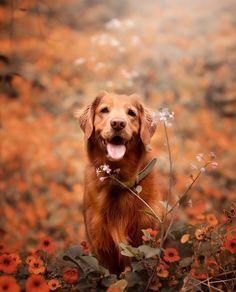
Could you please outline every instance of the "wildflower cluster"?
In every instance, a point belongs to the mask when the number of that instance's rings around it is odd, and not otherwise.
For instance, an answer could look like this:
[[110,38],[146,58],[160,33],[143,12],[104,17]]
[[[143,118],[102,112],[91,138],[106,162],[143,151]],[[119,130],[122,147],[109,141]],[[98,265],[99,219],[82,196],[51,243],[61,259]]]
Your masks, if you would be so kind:
[[118,169],[112,170],[108,164],[102,164],[104,165],[100,165],[96,170],[96,175],[100,178],[98,179],[102,182],[110,176],[112,175],[113,176],[117,176],[119,174],[120,170],[118,167]]
[[160,122],[164,124],[167,127],[171,127],[175,116],[174,112],[170,112],[168,108],[164,108],[160,110],[159,113],[158,112]]

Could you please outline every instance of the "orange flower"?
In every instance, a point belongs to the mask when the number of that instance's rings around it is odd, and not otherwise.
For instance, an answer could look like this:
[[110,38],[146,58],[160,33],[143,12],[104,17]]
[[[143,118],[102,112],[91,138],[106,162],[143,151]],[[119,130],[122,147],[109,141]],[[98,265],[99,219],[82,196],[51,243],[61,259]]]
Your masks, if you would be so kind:
[[34,255],[31,255],[26,258],[26,263],[29,264],[36,259],[38,259],[38,257]]
[[45,271],[45,269],[44,264],[42,260],[38,258],[36,258],[30,262],[29,267],[28,269],[29,273],[36,274],[44,273]]
[[205,235],[205,230],[203,229],[196,229],[195,234],[196,239],[201,240],[203,240]]
[[15,278],[11,276],[0,276],[0,292],[20,292],[20,288],[18,284],[17,283]]
[[225,243],[225,249],[229,251],[230,253],[235,254],[236,254],[236,239],[228,239]]
[[164,252],[164,257],[163,257],[165,261],[170,262],[175,262],[180,260],[180,258],[178,252],[175,248],[166,248]]
[[146,234],[148,236],[143,235],[142,237],[143,241],[148,241],[154,239],[155,239],[156,235],[157,235],[158,231],[152,229],[152,228],[148,228],[145,230],[143,230],[144,234],[146,233],[145,232],[149,234]]
[[181,238],[180,242],[183,244],[188,242],[190,238],[190,234],[184,234]]
[[91,248],[90,247],[86,241],[82,241],[80,244],[82,249],[85,254],[89,254],[87,253],[91,252]]
[[165,266],[162,264],[160,264],[157,268],[156,272],[159,277],[163,278],[167,278],[169,275],[169,273]]
[[208,214],[206,217],[206,218],[208,222],[211,226],[216,226],[218,223],[218,221],[215,215],[213,214]]
[[41,275],[32,275],[27,279],[26,284],[26,292],[49,292],[49,288],[44,277]]
[[152,229],[153,228],[149,228],[145,230],[150,234],[151,237],[155,237],[157,235],[157,231]]
[[50,290],[54,290],[52,291],[56,290],[61,287],[61,285],[57,279],[52,279],[48,281],[48,288],[49,286]]
[[21,262],[21,260],[18,253],[10,253],[10,255],[16,263],[18,266]]
[[63,276],[63,280],[66,282],[73,284],[77,282],[79,277],[78,274],[78,270],[74,268],[69,268],[67,269],[66,269]]
[[8,254],[4,254],[0,256],[0,271],[1,271],[8,274],[14,273],[16,271],[18,263],[17,265],[16,261],[11,257],[12,256]]
[[55,244],[53,240],[50,236],[45,236],[47,237],[42,238],[39,243],[38,248],[40,250],[42,250],[50,253],[54,252],[56,247],[55,248]]

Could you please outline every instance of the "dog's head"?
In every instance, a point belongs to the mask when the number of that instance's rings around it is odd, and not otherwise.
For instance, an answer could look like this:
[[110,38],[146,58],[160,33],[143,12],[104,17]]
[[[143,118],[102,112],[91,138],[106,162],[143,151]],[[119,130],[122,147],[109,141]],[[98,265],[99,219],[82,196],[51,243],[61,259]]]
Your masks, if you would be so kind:
[[125,95],[118,95],[111,93],[103,92],[97,96],[91,104],[83,110],[75,112],[75,116],[79,121],[80,127],[84,132],[86,140],[95,139],[98,143],[99,147],[103,149],[108,159],[112,161],[117,161],[122,159],[131,147],[131,145],[138,141],[138,140],[142,142],[146,150],[149,148],[150,140],[156,128],[156,122],[153,120],[151,112],[145,107],[138,96],[133,94],[129,96]]

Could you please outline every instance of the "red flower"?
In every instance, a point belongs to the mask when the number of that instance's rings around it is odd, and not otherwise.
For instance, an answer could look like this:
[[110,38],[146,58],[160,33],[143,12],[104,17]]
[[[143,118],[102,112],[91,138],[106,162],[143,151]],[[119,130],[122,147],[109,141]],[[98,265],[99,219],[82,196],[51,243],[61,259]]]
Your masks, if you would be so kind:
[[16,270],[18,265],[16,261],[11,257],[12,256],[8,254],[4,254],[0,256],[0,271],[1,271],[8,274],[14,273]]
[[207,279],[208,276],[207,275],[205,272],[201,271],[198,269],[192,268],[190,272],[190,275],[194,278],[199,280],[203,280]]
[[20,292],[20,289],[18,284],[17,283],[15,278],[11,276],[0,276],[0,292]]
[[56,247],[55,248],[55,244],[53,240],[50,236],[45,236],[47,237],[42,238],[39,243],[38,248],[40,250],[46,251],[46,252],[50,253],[54,252]]
[[74,268],[68,268],[70,269],[66,269],[64,273],[63,278],[64,281],[69,283],[74,284],[78,281],[79,276],[78,275],[78,270]]
[[235,254],[236,252],[236,239],[228,239],[225,243],[225,249],[229,251],[230,253]]
[[149,236],[155,237],[157,235],[157,231],[152,229],[153,228],[149,228],[145,230],[151,235]]
[[26,292],[49,292],[49,288],[46,281],[44,277],[40,275],[32,275],[27,279],[26,284]]
[[180,258],[178,252],[175,248],[166,248],[164,252],[164,257],[163,257],[165,261],[170,262],[175,262],[180,260]]

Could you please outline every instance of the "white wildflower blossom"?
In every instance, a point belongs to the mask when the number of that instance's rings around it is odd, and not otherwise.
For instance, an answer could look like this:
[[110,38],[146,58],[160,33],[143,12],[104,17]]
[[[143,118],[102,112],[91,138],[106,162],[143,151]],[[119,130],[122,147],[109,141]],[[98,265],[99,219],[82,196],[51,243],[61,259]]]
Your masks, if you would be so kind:
[[116,18],[111,19],[109,22],[108,21],[105,25],[105,27],[110,30],[116,29],[120,29],[122,26],[122,24],[120,20]]
[[163,108],[159,113],[159,120],[163,123],[168,127],[171,127],[172,126],[172,122],[174,119],[174,112],[169,112],[169,109],[167,108]]
[[196,155],[196,159],[199,161],[202,161],[204,158],[204,154],[202,153],[200,153]]
[[82,57],[78,58],[74,61],[74,64],[78,66],[84,64],[86,61],[86,59]]
[[104,164],[100,166],[102,171],[108,174],[112,173],[111,172],[111,169],[109,165],[108,164]]
[[205,173],[206,172],[206,168],[202,167],[201,166],[200,171],[201,173]]
[[102,182],[109,177],[106,177],[108,176],[104,177],[100,177],[99,180]]
[[131,29],[132,28],[135,26],[135,22],[133,20],[129,19],[124,20],[120,20],[116,18],[113,18],[105,24],[105,28],[109,30]]
[[211,164],[210,164],[212,168],[216,168],[218,165],[218,163],[216,162],[211,162]]
[[213,160],[216,158],[216,154],[215,153],[211,151],[209,154],[210,159]]
[[131,19],[126,19],[128,20],[124,20],[123,23],[126,28],[133,28],[135,26],[135,22]]

